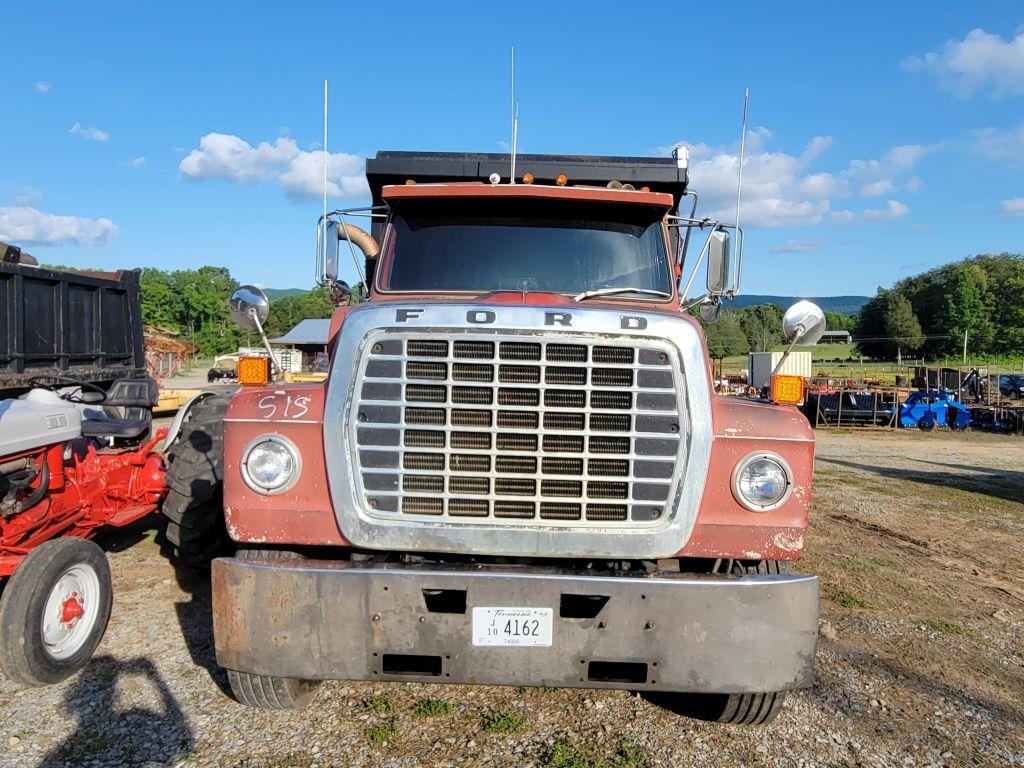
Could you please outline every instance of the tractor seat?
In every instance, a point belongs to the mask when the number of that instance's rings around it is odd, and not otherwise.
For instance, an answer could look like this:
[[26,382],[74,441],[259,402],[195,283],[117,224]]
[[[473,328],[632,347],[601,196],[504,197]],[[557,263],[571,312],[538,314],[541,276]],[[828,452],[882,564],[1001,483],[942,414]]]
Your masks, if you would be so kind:
[[106,400],[101,407],[83,408],[83,419],[81,425],[82,436],[101,438],[113,438],[127,440],[137,439],[149,433],[152,423],[152,409],[157,403],[159,394],[156,382],[148,378],[143,379],[120,379],[114,382],[108,391]]

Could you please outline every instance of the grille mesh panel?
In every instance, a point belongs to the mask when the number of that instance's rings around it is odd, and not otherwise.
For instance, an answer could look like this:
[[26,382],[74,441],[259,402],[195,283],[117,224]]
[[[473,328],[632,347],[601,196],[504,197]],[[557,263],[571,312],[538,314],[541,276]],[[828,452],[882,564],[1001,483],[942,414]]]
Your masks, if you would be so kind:
[[[651,515],[652,498],[669,499],[675,473],[651,470],[651,459],[663,466],[681,461],[687,435],[685,414],[665,395],[682,387],[674,354],[662,343],[580,336],[580,342],[536,340],[473,332],[454,339],[431,338],[428,332],[403,330],[383,337],[391,340],[364,346],[351,414],[359,416],[358,429],[353,429],[358,471],[371,516],[443,518],[472,525],[484,518],[500,525],[634,527],[656,525],[662,509]],[[665,424],[681,425],[676,432],[666,431]],[[642,371],[659,371],[656,378]]]

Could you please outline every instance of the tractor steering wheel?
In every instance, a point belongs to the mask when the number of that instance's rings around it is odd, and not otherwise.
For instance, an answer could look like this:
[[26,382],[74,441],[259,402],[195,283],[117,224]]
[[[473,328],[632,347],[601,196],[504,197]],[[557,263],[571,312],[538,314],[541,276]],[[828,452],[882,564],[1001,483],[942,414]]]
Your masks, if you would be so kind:
[[[30,378],[28,383],[31,388],[39,388],[54,391],[59,388],[69,386],[77,386],[79,390],[60,394],[61,398],[69,402],[79,404],[101,404],[107,400],[107,392],[96,384],[65,376],[57,375],[41,375]],[[97,393],[100,396],[98,400],[88,401],[81,399],[85,390]]]

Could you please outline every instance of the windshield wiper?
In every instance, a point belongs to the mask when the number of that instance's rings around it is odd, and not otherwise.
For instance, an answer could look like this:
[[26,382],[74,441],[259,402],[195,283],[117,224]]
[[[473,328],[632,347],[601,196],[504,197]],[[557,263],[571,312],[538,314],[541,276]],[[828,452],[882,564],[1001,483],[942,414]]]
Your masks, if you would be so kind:
[[573,300],[579,302],[590,298],[614,295],[624,293],[636,293],[666,298],[671,298],[672,294],[662,291],[657,290],[632,287],[621,287],[619,288],[605,288],[592,290],[583,292],[573,297]]

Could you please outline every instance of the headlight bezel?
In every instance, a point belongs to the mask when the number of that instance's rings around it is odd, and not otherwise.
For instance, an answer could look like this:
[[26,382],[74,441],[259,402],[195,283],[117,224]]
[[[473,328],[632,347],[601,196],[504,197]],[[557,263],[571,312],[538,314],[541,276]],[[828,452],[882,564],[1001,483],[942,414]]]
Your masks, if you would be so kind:
[[[250,440],[243,451],[240,466],[240,472],[247,487],[258,494],[265,496],[273,496],[286,492],[292,488],[301,476],[302,468],[301,453],[292,441],[279,434],[262,434]],[[293,469],[289,478],[282,485],[272,488],[266,488],[255,481],[249,473],[248,462],[253,450],[264,443],[275,443],[285,448],[292,461]]]
[[[732,473],[731,484],[733,495],[737,502],[747,510],[755,512],[770,512],[784,505],[792,494],[794,486],[793,474],[790,465],[783,457],[776,453],[768,451],[756,451],[747,455],[737,463]],[[774,502],[767,504],[760,504],[747,498],[741,491],[740,482],[743,472],[754,462],[760,460],[767,460],[773,462],[781,468],[786,480],[786,487],[782,495]]]

